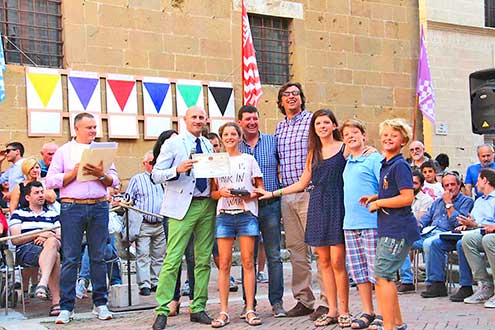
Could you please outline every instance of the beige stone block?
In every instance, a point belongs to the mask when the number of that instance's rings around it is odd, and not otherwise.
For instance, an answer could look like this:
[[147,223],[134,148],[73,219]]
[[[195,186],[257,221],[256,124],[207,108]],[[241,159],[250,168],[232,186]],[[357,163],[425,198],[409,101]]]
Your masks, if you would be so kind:
[[365,70],[382,71],[385,65],[385,61],[383,56],[371,54],[364,54],[352,53],[348,55],[348,67],[352,69],[359,70]]
[[83,10],[84,16],[84,22],[86,25],[90,25],[97,26],[98,24],[98,3],[94,2],[83,2],[84,4],[84,12]]
[[329,84],[328,86],[326,95],[328,96],[327,102],[338,105],[344,104],[345,105],[358,105],[363,103],[362,88],[361,86],[356,86],[344,84]]
[[415,78],[416,77],[411,74],[403,73],[395,73],[386,72],[382,73],[382,84],[383,86],[394,87],[398,87],[409,88],[413,87],[413,86],[415,82]]
[[415,103],[415,90],[411,88],[395,88],[394,91],[394,106],[399,107],[414,107]]
[[371,15],[371,6],[369,2],[368,1],[360,0],[352,0],[350,1],[351,5],[351,16],[357,16],[370,17]]
[[119,28],[100,26],[86,26],[87,34],[87,42],[88,46],[92,46],[108,48],[118,48],[123,49],[128,47],[129,43],[129,31]]
[[399,22],[387,21],[385,23],[385,37],[388,38],[397,39],[399,36]]
[[[133,28],[137,30],[150,31],[156,33],[168,33],[172,27],[170,21],[169,23],[170,15],[165,14],[161,11],[154,11],[143,9],[135,9],[130,12],[130,14],[132,21],[128,28]],[[184,20],[176,22],[182,26],[187,26]]]
[[222,77],[226,78],[231,77],[235,77],[239,79],[242,75],[241,72],[241,68],[235,69],[233,66],[233,62],[231,59],[227,59],[207,58],[206,61],[206,73],[211,74],[216,74]]
[[164,34],[162,39],[162,43],[163,51],[168,52],[166,53],[180,54],[199,55],[199,39],[195,37],[188,36],[174,35]]
[[85,8],[86,2],[82,1],[69,1],[63,3],[62,10],[62,16],[64,21],[73,24],[85,24],[84,10]]
[[363,89],[363,103],[367,105],[393,106],[393,98],[394,96],[392,88],[377,87],[365,86]]
[[305,17],[304,21],[305,25],[305,29],[310,30],[324,31],[329,29],[325,28],[326,23],[327,25],[325,14],[324,12],[313,10],[306,10],[305,13]]
[[176,55],[176,69],[177,71],[197,73],[206,73],[206,63],[205,58],[197,56],[181,55]]
[[351,10],[351,5],[349,1],[345,1],[327,0],[327,5],[328,11],[337,14],[349,15]]
[[346,34],[334,33],[330,33],[330,41],[331,49],[334,51],[345,51],[352,52],[354,49],[354,38],[352,35]]
[[241,30],[232,31],[231,23],[231,19],[216,18],[202,17],[197,19],[199,20],[195,33],[200,35],[200,38],[231,42],[233,33],[240,38]]
[[382,39],[376,38],[372,38],[359,36],[355,36],[354,41],[354,49],[356,53],[374,54],[377,55],[381,53],[382,51]]
[[157,11],[162,10],[162,0],[129,0],[129,7],[132,8],[139,8],[144,9],[153,10]]
[[[310,81],[306,81],[303,86],[305,95],[307,100],[311,100],[313,102],[324,102],[327,98],[327,85],[329,84],[318,82]],[[311,110],[313,111],[317,110],[312,108]]]
[[133,25],[133,10],[125,7],[121,7],[104,4],[100,4],[98,10],[98,21],[99,25],[104,26],[116,27],[121,28],[131,28]]
[[375,20],[371,19],[369,23],[369,35],[375,37],[384,37],[385,33],[385,22],[381,20]]
[[149,66],[151,69],[162,70],[171,70],[171,71],[175,70],[175,56],[173,55],[160,52],[149,52]]
[[328,68],[329,67],[312,66],[308,66],[306,69],[306,76],[305,78],[309,81],[334,81],[335,79],[334,72],[333,70]]
[[133,31],[129,34],[128,43],[128,47],[132,49],[138,49],[150,51],[154,51],[158,52],[162,51],[162,34],[150,32],[142,31]]
[[128,49],[124,50],[124,66],[126,66],[132,68],[145,68],[149,67],[149,62],[148,51],[144,50]]
[[369,19],[364,17],[350,17],[349,24],[349,32],[355,35],[368,35],[369,33]]
[[411,46],[411,42],[408,40],[399,40],[387,39],[383,39],[383,51],[384,55],[392,56],[397,57],[410,57],[417,56],[417,52],[412,51]]
[[353,83],[359,85],[381,86],[381,73],[379,72],[365,71],[353,71]]
[[349,31],[349,21],[350,17],[344,15],[326,14],[324,18],[325,28],[326,31],[341,33],[348,33]]
[[[325,0],[308,0],[307,3],[307,8],[311,10],[326,11],[327,7],[327,1]],[[339,0],[338,2],[340,2]]]
[[64,38],[64,60],[70,68],[73,63],[79,63],[87,61],[87,43],[86,26],[78,24],[66,24],[63,30]]
[[309,30],[305,32],[305,41],[308,47],[308,48],[317,49],[322,49],[320,50],[328,49],[330,46],[330,37],[328,32],[320,31],[315,31]]
[[100,47],[88,47],[87,52],[88,61],[96,65],[101,65],[106,66],[104,65],[115,66],[121,66],[123,63],[123,50],[119,49],[112,49]]
[[353,72],[350,70],[343,69],[339,70],[335,70],[335,81],[338,83],[352,83],[353,81]]
[[230,42],[214,40],[210,39],[200,39],[200,55],[203,56],[221,58],[232,58],[232,45]]

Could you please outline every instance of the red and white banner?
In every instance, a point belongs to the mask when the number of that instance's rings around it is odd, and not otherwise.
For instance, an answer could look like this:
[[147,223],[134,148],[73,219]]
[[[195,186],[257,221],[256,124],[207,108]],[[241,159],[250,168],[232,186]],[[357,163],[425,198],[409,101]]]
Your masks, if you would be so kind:
[[244,0],[242,0],[242,65],[243,97],[243,104],[257,106],[262,95],[261,85],[253,42],[247,12],[245,7]]

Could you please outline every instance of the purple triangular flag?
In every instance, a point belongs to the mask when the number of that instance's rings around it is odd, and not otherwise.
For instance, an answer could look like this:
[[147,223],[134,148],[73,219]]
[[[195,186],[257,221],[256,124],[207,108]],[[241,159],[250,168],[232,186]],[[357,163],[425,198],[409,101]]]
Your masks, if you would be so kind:
[[85,111],[93,94],[98,83],[99,79],[97,78],[93,78],[77,77],[69,76],[69,79]]
[[159,113],[163,104],[165,98],[168,92],[170,85],[171,84],[166,83],[144,82],[143,84],[148,92],[157,112],[158,113]]
[[421,30],[420,51],[418,61],[417,86],[416,93],[418,97],[418,107],[421,111],[425,117],[433,123],[435,122],[435,102],[433,89],[426,47],[425,42],[425,37],[423,28],[421,25]]

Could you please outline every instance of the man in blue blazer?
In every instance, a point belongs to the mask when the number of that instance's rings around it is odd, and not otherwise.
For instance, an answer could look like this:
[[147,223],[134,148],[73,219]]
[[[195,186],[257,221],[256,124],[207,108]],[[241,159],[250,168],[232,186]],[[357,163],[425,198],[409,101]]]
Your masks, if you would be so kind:
[[194,299],[190,306],[191,312],[190,321],[205,324],[211,324],[211,319],[205,311],[208,285],[210,274],[210,259],[214,240],[215,212],[216,203],[210,199],[210,183],[208,179],[196,178],[192,168],[195,161],[190,158],[192,153],[214,153],[213,148],[209,140],[201,136],[201,132],[205,125],[207,119],[205,111],[198,107],[190,107],[184,117],[186,131],[168,140],[163,144],[152,173],[153,181],[164,185],[164,197],[161,210],[161,214],[168,217],[168,230],[167,253],[160,273],[156,296],[158,304],[156,311],[157,315],[152,329],[158,330],[165,329],[169,312],[168,305],[173,298],[177,275],[180,263],[190,237],[194,234],[195,258],[195,278]]

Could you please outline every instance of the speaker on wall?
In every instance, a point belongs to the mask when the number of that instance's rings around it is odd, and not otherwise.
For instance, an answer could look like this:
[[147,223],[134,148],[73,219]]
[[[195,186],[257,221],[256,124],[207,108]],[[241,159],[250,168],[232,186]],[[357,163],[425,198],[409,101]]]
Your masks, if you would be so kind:
[[495,134],[495,69],[488,69],[474,72],[469,75],[471,109],[472,129],[473,133],[478,134]]

